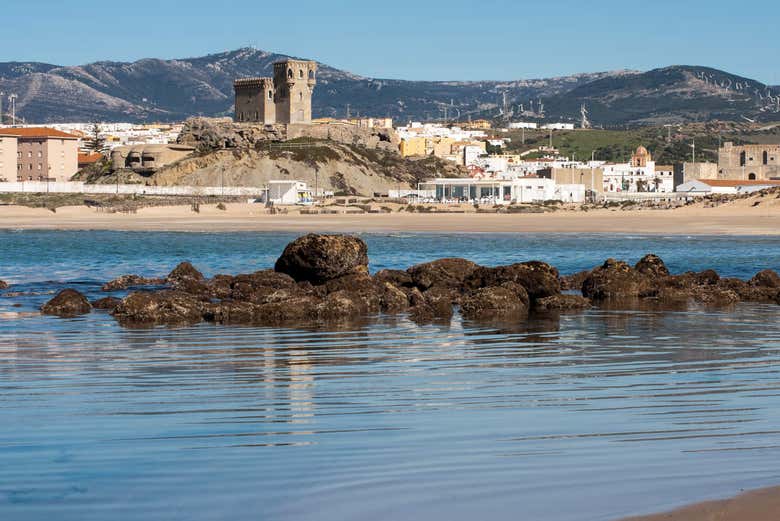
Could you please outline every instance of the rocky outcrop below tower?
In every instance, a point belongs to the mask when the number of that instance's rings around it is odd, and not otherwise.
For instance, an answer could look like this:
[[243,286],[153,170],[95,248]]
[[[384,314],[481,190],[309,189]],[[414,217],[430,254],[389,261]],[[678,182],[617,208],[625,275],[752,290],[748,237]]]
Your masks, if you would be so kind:
[[191,186],[264,186],[273,180],[299,180],[307,183],[310,187],[341,194],[372,197],[376,193],[385,194],[400,187],[415,188],[418,182],[434,177],[461,177],[467,175],[465,170],[454,163],[430,156],[422,158],[403,158],[398,151],[398,136],[393,129],[370,129],[337,122],[307,125],[267,125],[248,123],[237,123],[224,119],[196,118],[188,120],[179,138],[179,144],[194,147],[197,151],[189,157],[164,167],[142,181],[147,184],[165,186],[185,185]]
[[186,121],[177,142],[182,145],[191,146],[202,152],[207,152],[222,149],[231,149],[254,148],[296,140],[306,139],[335,142],[340,144],[360,146],[392,152],[397,152],[400,141],[394,129],[376,128],[364,128],[346,123],[334,122],[314,124],[287,124],[265,125],[257,123],[237,123],[227,119],[203,118],[192,118]]

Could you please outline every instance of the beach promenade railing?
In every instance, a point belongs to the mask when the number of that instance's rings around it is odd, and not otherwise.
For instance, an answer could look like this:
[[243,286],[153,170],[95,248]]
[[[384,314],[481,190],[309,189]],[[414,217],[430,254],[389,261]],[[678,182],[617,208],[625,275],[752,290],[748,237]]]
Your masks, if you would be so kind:
[[173,196],[208,196],[257,197],[265,193],[266,187],[236,187],[178,186],[150,186],[138,184],[88,184],[81,182],[60,182],[28,181],[26,182],[10,182],[0,183],[0,193],[64,193],[87,194],[144,195]]

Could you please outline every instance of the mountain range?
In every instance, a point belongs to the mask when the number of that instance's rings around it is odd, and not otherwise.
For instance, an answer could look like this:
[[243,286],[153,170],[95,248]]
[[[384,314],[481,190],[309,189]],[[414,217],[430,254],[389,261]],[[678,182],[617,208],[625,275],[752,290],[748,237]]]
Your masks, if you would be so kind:
[[[321,64],[312,105],[315,117],[371,116],[393,118],[397,122],[440,119],[512,118],[545,121],[580,121],[583,107],[594,126],[620,126],[714,120],[773,120],[780,119],[780,88],[711,68],[695,66],[673,66],[644,72],[627,70],[579,74],[554,78],[510,81],[413,81],[367,78]],[[232,83],[235,78],[272,75],[272,63],[288,57],[249,47],[202,57],[170,60],[145,59],[130,63],[103,61],[80,66],[62,66],[33,62],[0,63],[0,92],[4,92],[3,111],[9,119],[8,93],[16,94],[16,115],[28,123],[107,121],[151,122],[156,121],[179,121],[191,116],[231,116],[233,101]]]

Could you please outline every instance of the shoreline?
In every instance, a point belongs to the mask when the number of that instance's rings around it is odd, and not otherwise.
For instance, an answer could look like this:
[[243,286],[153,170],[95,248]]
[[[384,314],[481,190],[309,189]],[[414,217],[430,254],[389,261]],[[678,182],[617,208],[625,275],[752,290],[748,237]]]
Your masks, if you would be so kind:
[[726,499],[713,500],[693,504],[662,513],[624,518],[620,521],[767,521],[777,521],[780,510],[780,486],[759,489],[743,492],[736,496]]
[[412,213],[303,215],[296,213],[270,215],[259,205],[236,203],[221,211],[213,205],[202,205],[199,213],[194,213],[189,205],[144,208],[133,214],[105,213],[83,206],[60,207],[55,213],[47,209],[16,206],[0,206],[0,229],[152,231],[207,232],[238,232],[242,231],[277,232],[391,233],[396,232],[425,233],[522,233],[680,235],[780,236],[780,207],[767,208],[731,205],[713,208],[689,207],[667,210],[622,210],[562,211],[540,214]]

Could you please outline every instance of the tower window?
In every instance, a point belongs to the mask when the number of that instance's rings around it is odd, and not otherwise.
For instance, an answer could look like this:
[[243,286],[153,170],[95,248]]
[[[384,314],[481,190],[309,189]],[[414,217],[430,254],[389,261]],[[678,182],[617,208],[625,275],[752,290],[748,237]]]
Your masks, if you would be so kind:
[[269,90],[268,93],[268,98],[269,100],[273,98],[273,91]]
[[763,153],[763,164],[766,165],[768,164],[768,153],[769,152],[765,151]]
[[315,74],[313,70],[310,70],[308,75],[310,80],[313,80],[315,78]]
[[290,69],[288,71],[288,78],[291,79],[293,78],[293,71],[294,70]]
[[299,69],[299,78],[303,79],[302,78],[304,77],[304,73],[302,69]]

